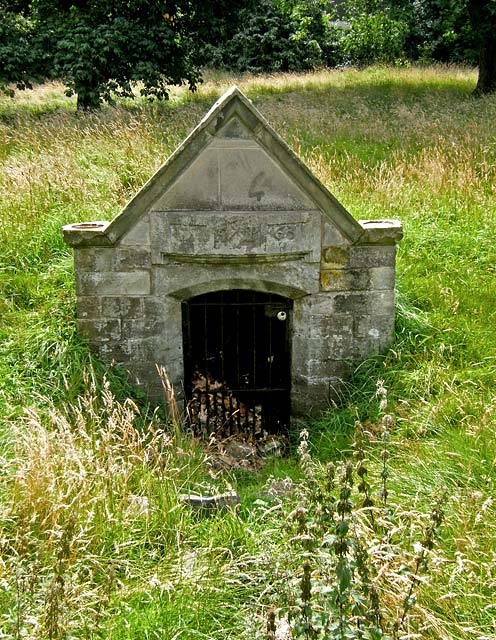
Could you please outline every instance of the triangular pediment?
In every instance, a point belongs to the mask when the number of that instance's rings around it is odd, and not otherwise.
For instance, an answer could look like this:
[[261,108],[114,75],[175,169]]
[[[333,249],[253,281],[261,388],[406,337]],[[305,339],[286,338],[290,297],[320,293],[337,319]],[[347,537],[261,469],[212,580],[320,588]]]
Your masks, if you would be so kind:
[[233,116],[215,135],[198,155],[151,207],[152,211],[208,210],[223,211],[275,211],[314,210],[315,206],[306,194],[258,142],[239,117]]
[[233,87],[220,98],[182,144],[107,228],[105,234],[114,243],[132,228],[146,212],[175,211],[257,211],[269,213],[273,211],[319,211],[327,223],[336,228],[339,233],[350,242],[356,241],[362,232],[361,226],[307,168],[249,101],[237,88]]

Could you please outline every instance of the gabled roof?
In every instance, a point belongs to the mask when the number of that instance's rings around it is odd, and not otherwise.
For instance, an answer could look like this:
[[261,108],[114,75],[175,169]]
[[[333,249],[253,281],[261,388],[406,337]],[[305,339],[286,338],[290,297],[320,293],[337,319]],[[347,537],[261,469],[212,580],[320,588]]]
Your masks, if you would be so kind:
[[[66,229],[66,240],[71,244],[89,243],[89,236],[94,240],[90,244],[110,245],[115,243],[136,224],[142,215],[151,209],[217,136],[237,137],[236,128],[242,128],[284,172],[289,179],[311,202],[314,208],[318,210],[351,242],[356,242],[363,233],[363,228],[314,175],[274,130],[262,115],[235,85],[218,100],[195,128],[169,158],[140,190],[111,223],[94,223],[101,225],[94,228],[80,226],[81,233],[79,241]],[[71,231],[76,229],[77,225],[71,225]]]

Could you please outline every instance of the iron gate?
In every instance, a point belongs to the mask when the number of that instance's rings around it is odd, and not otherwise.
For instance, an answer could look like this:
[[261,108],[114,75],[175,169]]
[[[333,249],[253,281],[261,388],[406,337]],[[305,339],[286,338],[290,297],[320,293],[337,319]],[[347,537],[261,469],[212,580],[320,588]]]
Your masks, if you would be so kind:
[[279,433],[287,431],[289,424],[290,402],[290,328],[292,301],[279,295],[245,290],[229,290],[204,294],[192,298],[182,304],[185,387],[189,420],[195,432],[208,435],[213,432],[224,435],[240,432],[257,436],[265,433]]

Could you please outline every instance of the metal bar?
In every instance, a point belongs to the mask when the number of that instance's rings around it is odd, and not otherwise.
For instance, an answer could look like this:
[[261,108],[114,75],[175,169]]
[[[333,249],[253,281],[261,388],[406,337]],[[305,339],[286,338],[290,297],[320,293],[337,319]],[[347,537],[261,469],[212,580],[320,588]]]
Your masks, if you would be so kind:
[[[240,344],[239,346],[240,338],[239,332],[240,326],[239,328],[240,322],[240,309],[238,305],[236,308],[236,328],[235,332],[236,348],[236,374],[237,386],[240,387]],[[239,292],[237,292],[237,298],[239,301]]]
[[[224,327],[224,323],[225,307],[223,303],[221,308],[220,319],[220,323],[221,345],[221,374],[222,380],[219,382],[225,382],[225,346]],[[222,291],[221,298],[222,303],[224,299],[224,294]]]
[[207,435],[210,427],[210,417],[211,411],[209,395],[209,375],[207,361],[208,363],[208,325],[207,308],[205,304],[204,309],[204,359],[205,392],[206,416],[206,423]]

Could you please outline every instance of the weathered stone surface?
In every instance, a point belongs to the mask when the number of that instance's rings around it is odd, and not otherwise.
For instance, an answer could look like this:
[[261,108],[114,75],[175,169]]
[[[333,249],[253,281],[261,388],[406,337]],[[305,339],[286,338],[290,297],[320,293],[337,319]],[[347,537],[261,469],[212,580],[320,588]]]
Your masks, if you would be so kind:
[[327,220],[323,220],[322,242],[322,246],[327,248],[332,247],[340,247],[345,248],[349,246],[350,240],[338,229],[336,225]]
[[89,246],[93,247],[102,246],[111,246],[112,242],[108,236],[107,231],[110,225],[109,221],[93,221],[66,225],[62,228],[64,239],[69,246],[78,247]]
[[403,237],[403,232],[401,223],[396,220],[361,220],[359,223],[365,231],[359,241],[363,244],[390,245],[396,245]]
[[121,331],[120,320],[116,319],[111,320],[101,319],[78,319],[78,329],[82,336],[90,342],[110,342],[119,341],[121,337]]
[[371,246],[367,245],[363,246],[359,245],[350,247],[350,257],[349,264],[350,268],[358,268],[381,267],[385,266],[394,267],[395,263],[396,248],[395,245],[377,246]]
[[220,191],[222,210],[262,210],[266,211],[279,210],[310,210],[314,208],[312,201],[306,196],[264,150],[259,147],[252,149],[225,149],[223,153],[219,153],[218,159],[220,168]]
[[340,293],[336,294],[334,301],[334,309],[336,313],[350,313],[352,316],[370,314],[384,315],[388,313],[394,314],[394,291],[389,290],[385,290],[369,291]]
[[369,269],[370,277],[370,290],[394,290],[395,284],[395,267],[375,267]]
[[366,290],[370,288],[370,275],[369,270],[363,269],[327,269],[320,272],[320,287],[321,291],[343,291]]
[[157,266],[152,270],[154,292],[155,296],[163,296],[170,295],[184,299],[209,291],[225,289],[250,289],[260,291],[279,292],[283,295],[288,295],[287,291],[296,290],[295,286],[301,287],[301,294],[318,292],[319,288],[319,271],[318,264],[308,264],[300,260],[272,264],[262,263],[258,265],[228,263],[222,264],[172,263],[163,267]]
[[91,295],[109,296],[110,295],[148,295],[150,292],[150,273],[146,271],[126,272],[96,272],[76,272],[76,286],[78,295],[86,296]]
[[142,318],[144,313],[144,303],[147,298],[137,297],[128,297],[123,295],[118,297],[105,296],[101,298],[101,303],[102,315],[108,318],[118,317],[123,319]]
[[353,321],[353,333],[356,338],[368,340],[375,346],[379,343],[385,347],[389,344],[393,337],[394,325],[394,318],[390,314],[386,315],[376,315],[356,316]]
[[83,247],[74,249],[74,259],[76,272],[89,272],[112,271],[113,260],[115,252],[115,249],[111,248],[95,247]]
[[150,245],[150,234],[149,215],[147,214],[141,216],[134,226],[122,237],[119,243],[120,246],[131,246],[146,247]]
[[134,247],[115,248],[112,264],[112,269],[116,271],[124,272],[150,268],[151,264],[151,257],[149,247],[142,248]]
[[163,335],[165,331],[165,322],[157,318],[151,317],[150,318],[134,319],[122,319],[122,337],[126,339],[131,339],[136,336],[146,338]]
[[162,212],[154,214],[151,219],[152,239],[152,259],[154,264],[164,264],[171,260],[184,259],[191,255],[191,262],[225,262],[236,259],[240,262],[263,260],[268,261],[303,259],[313,262],[320,262],[320,214],[314,211],[298,212],[287,211],[281,212],[271,212],[236,213],[230,212]]
[[184,172],[176,180],[163,196],[159,198],[153,206],[153,211],[193,210],[216,210],[220,209],[218,153],[216,149],[210,148],[203,151]]
[[112,223],[81,223],[64,227],[64,239],[75,248],[78,328],[103,360],[127,369],[131,380],[154,401],[165,401],[157,365],[165,369],[181,406],[185,386],[184,371],[182,302],[200,294],[233,289],[246,289],[286,296],[291,356],[291,409],[294,414],[318,413],[338,400],[354,363],[386,349],[393,337],[394,313],[395,245],[402,235],[401,225],[394,221],[364,221],[359,224],[298,159],[238,90],[229,91]]
[[80,319],[85,319],[90,318],[97,319],[101,319],[102,315],[101,302],[101,298],[97,296],[77,296],[77,317]]
[[296,301],[294,307],[294,317],[296,322],[301,320],[304,324],[308,321],[306,319],[306,314],[321,315],[328,315],[334,313],[334,300],[337,293],[328,293],[320,292],[312,295],[308,295]]
[[327,246],[322,249],[322,269],[340,269],[348,267],[349,257],[349,250],[347,247],[333,246]]

